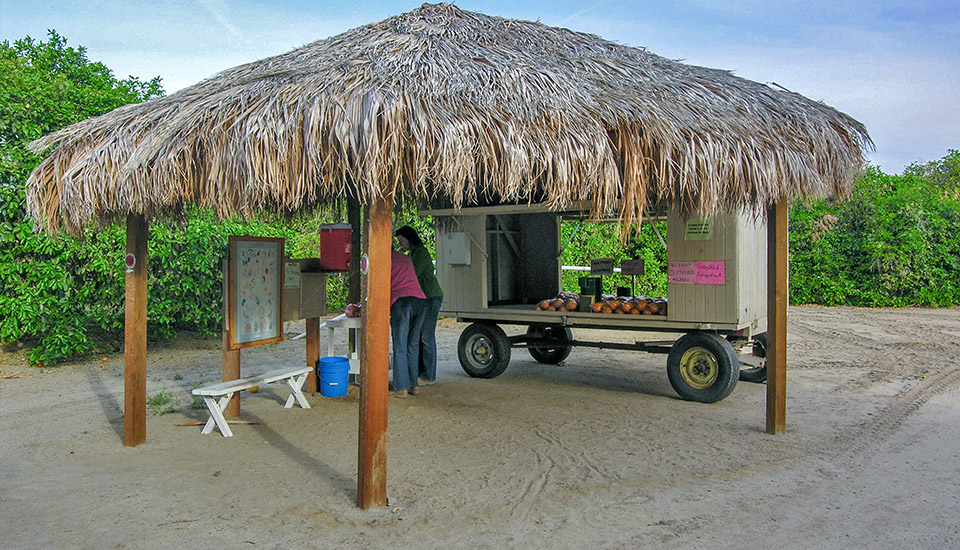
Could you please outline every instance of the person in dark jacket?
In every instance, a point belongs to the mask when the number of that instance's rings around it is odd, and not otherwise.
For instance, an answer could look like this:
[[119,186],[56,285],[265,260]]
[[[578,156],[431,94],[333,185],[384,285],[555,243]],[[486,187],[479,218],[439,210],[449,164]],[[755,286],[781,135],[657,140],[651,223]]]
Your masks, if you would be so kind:
[[405,225],[396,230],[396,237],[401,247],[408,251],[413,264],[417,279],[426,298],[423,324],[420,331],[419,366],[419,385],[430,385],[435,383],[437,374],[437,357],[436,330],[438,315],[443,299],[443,293],[435,274],[435,268],[431,255],[416,231],[412,227]]

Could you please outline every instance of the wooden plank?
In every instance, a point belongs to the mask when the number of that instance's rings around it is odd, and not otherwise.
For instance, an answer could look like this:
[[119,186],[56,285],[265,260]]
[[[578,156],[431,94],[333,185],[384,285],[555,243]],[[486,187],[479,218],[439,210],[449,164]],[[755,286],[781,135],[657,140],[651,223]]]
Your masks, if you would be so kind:
[[362,233],[361,207],[359,201],[351,197],[347,198],[347,210],[348,222],[351,227],[351,268],[349,274],[349,280],[348,299],[349,303],[356,303],[360,301],[362,292],[361,283],[361,275],[359,269],[361,255],[362,245],[361,241]]
[[[362,281],[359,267],[362,248],[362,213],[359,201],[349,196],[347,202],[348,222],[351,227],[351,268],[349,274],[348,303],[357,303],[361,301],[362,289]],[[348,331],[348,356],[352,356],[356,352],[355,345],[357,338],[357,329],[351,328]]]
[[786,342],[788,291],[788,275],[787,271],[788,249],[788,206],[786,201],[781,200],[768,208],[768,231],[767,235],[768,247],[768,322],[767,333],[768,347],[766,355],[767,381],[766,412],[766,432],[773,434],[784,433],[786,425],[785,417],[786,405]]
[[497,205],[461,208],[427,209],[418,210],[418,214],[422,216],[465,216],[482,215],[532,213],[548,212],[553,213],[568,213],[580,215],[591,211],[593,207],[592,201],[573,201],[568,208],[561,211],[555,210],[545,203],[506,205]]
[[392,231],[392,212],[390,200],[378,198],[367,206],[364,236],[367,243],[368,272],[363,278],[363,294],[366,300],[362,317],[362,340],[360,352],[360,382],[358,480],[357,502],[361,509],[386,506],[387,410],[388,388],[390,283]]
[[214,398],[205,396],[204,401],[207,406],[211,416],[200,433],[204,435],[211,433],[215,427],[218,427],[224,437],[232,437],[232,432],[222,412],[229,404],[228,402],[231,398],[232,394],[228,394],[218,401]]
[[[204,421],[190,421],[192,422],[176,423],[173,425],[176,427],[189,427],[204,426],[208,423]],[[260,425],[260,422],[250,421],[235,420],[226,421],[226,425]]]
[[312,367],[307,379],[306,391],[311,394],[315,394],[318,389],[318,383],[316,369],[317,363],[320,357],[320,318],[309,318],[305,320],[306,330],[306,366]]
[[[223,333],[222,347],[223,351],[222,356],[222,376],[221,380],[225,382],[236,380],[240,378],[241,366],[241,349],[231,350],[230,348],[229,335],[226,329]],[[229,404],[224,410],[225,417],[237,417],[240,413],[240,394],[234,395]]]
[[[711,217],[713,225],[713,236],[708,240],[685,240],[686,219],[677,212],[668,213],[667,250],[667,262],[725,262],[725,282],[721,285],[668,283],[669,317],[671,321],[720,324],[748,324],[753,320],[743,318],[744,306],[740,301],[745,290],[740,287],[743,273],[757,260],[753,259],[745,264],[740,263],[741,239],[747,236],[740,231],[744,226],[739,214],[721,213]],[[761,239],[761,245],[765,245],[765,239]]]
[[766,221],[762,219],[754,219],[752,213],[744,212],[739,215],[738,221],[740,228],[738,252],[738,266],[736,270],[740,295],[738,315],[738,321],[744,322],[761,321],[753,328],[752,333],[766,332],[767,298],[767,236]]
[[521,287],[521,299],[529,303],[552,297],[562,289],[561,261],[558,253],[561,246],[559,217],[549,214],[517,215],[522,237],[520,242],[521,250],[519,255],[521,264],[538,267],[534,269],[526,268],[520,269]]
[[452,231],[437,230],[446,238],[448,232],[456,233],[461,231],[469,236],[467,241],[471,251],[471,261],[470,265],[450,264],[446,256],[445,244],[439,240],[436,250],[437,258],[437,276],[443,286],[444,298],[441,310],[448,317],[450,312],[462,311],[477,312],[483,311],[487,306],[488,265],[485,226],[485,216],[465,216],[461,218],[455,218],[459,222]]
[[147,286],[148,258],[147,249],[148,223],[143,215],[130,214],[126,221],[126,253],[134,255],[135,261],[134,267],[125,274],[125,321],[124,344],[125,374],[124,399],[124,445],[133,447],[145,442],[146,438],[146,352],[147,330]]
[[293,379],[307,374],[312,368],[305,366],[299,367],[278,369],[259,375],[209,385],[193,389],[191,394],[195,395],[218,396],[237,391],[248,389],[254,386],[264,385],[285,380]]
[[[292,408],[294,402],[297,402],[303,409],[307,409],[311,408],[308,402],[302,392],[302,388],[307,378],[307,373],[302,373],[294,377],[288,378],[286,380],[287,385],[291,388],[291,394],[286,401],[284,405],[285,408]],[[311,369],[311,372],[315,372],[315,369]]]
[[[222,352],[222,381],[236,380],[240,378],[240,370],[241,358],[239,349],[231,350],[229,328],[229,280],[230,272],[228,259],[224,259],[222,265],[222,277],[223,285],[222,289],[223,311]],[[226,417],[237,417],[240,413],[240,397],[237,393],[223,411]]]
[[475,322],[481,320],[497,321],[501,324],[526,324],[539,323],[564,324],[573,328],[611,328],[622,329],[679,332],[687,332],[693,330],[715,330],[733,332],[748,327],[750,323],[718,323],[683,321],[676,322],[668,321],[668,316],[650,315],[617,315],[583,312],[536,311],[534,305],[522,304],[515,306],[493,306],[482,311],[443,309],[444,316],[455,316],[463,322]]

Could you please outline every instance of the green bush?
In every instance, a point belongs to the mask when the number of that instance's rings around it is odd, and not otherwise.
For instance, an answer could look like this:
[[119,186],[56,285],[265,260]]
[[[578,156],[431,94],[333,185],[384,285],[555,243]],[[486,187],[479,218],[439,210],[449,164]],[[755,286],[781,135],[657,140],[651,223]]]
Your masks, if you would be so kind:
[[[665,248],[649,223],[644,223],[639,231],[631,234],[625,244],[621,244],[620,233],[621,229],[618,223],[595,223],[571,221],[564,221],[561,225],[561,245],[566,244],[561,259],[563,266],[589,266],[593,258],[613,258],[615,266],[619,266],[623,259],[643,259],[645,274],[635,278],[617,273],[602,278],[603,293],[614,294],[618,286],[633,288],[633,295],[654,296],[667,296],[667,262]],[[562,291],[579,292],[579,277],[590,276],[589,272],[575,271],[564,271],[562,277]],[[666,236],[666,221],[655,222],[660,235]]]
[[160,340],[171,338],[180,330],[194,331],[203,336],[214,336],[220,333],[222,325],[222,262],[227,258],[229,235],[244,235],[260,237],[276,237],[288,239],[294,236],[292,230],[284,225],[261,220],[245,221],[232,220],[219,222],[211,211],[189,208],[184,222],[159,221],[151,224],[148,246],[149,261],[148,280],[148,333],[152,338]]
[[790,216],[790,290],[792,303],[808,303],[872,307],[931,306],[951,306],[960,303],[960,199],[957,192],[960,187],[958,153],[952,150],[942,161],[907,169],[901,177],[888,175],[871,167],[854,186],[852,196],[846,201],[838,203],[819,201],[793,206]]
[[103,64],[88,61],[84,48],[68,47],[64,38],[50,30],[47,42],[38,42],[28,37],[14,42],[0,41],[0,292],[0,341],[26,340],[36,342],[29,358],[36,363],[48,363],[93,350],[96,345],[90,337],[91,330],[115,335],[117,327],[117,308],[122,302],[122,286],[118,292],[116,285],[120,264],[116,254],[118,230],[88,231],[83,240],[51,237],[36,231],[25,216],[25,180],[41,158],[27,151],[26,144],[46,133],[128,103],[145,100],[162,94],[158,77],[145,83],[133,78],[118,81]]
[[[84,48],[69,47],[65,38],[50,30],[47,41],[24,40],[0,42],[0,291],[0,342],[22,341],[32,347],[28,358],[36,364],[54,363],[101,349],[119,350],[123,336],[125,228],[117,225],[89,229],[79,238],[53,237],[34,228],[25,211],[25,181],[41,157],[28,152],[25,145],[44,134],[120,106],[163,95],[159,77],[144,83],[134,77],[118,81],[104,64],[88,61]],[[225,255],[230,234],[285,237],[290,257],[317,256],[318,250],[309,228],[319,222],[316,216],[286,220],[266,216],[249,222],[217,221],[211,212],[187,208],[182,221],[152,221],[148,241],[148,335],[153,341],[170,338],[180,330],[192,330],[204,335],[216,335],[222,325],[222,285],[221,262]]]

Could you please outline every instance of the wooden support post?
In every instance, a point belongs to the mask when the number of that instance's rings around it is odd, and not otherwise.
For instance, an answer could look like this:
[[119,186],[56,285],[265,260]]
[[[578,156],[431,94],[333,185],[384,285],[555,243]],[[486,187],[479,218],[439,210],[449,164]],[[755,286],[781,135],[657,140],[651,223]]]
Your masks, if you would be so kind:
[[351,238],[351,261],[349,274],[348,299],[348,303],[355,303],[361,301],[361,275],[359,269],[359,265],[362,251],[361,242],[362,235],[361,226],[361,208],[358,200],[351,198],[347,198],[348,218],[348,222],[352,229]]
[[[362,254],[362,222],[361,207],[359,201],[351,197],[347,197],[348,221],[351,227],[351,257],[350,270],[348,274],[348,303],[356,303],[362,300],[362,277],[360,271],[360,261]],[[357,330],[351,327],[348,331],[348,353],[351,357],[356,352],[355,345],[358,339]]]
[[[230,350],[228,332],[224,329],[223,336],[222,377],[222,381],[229,381],[239,379],[241,371],[241,350]],[[240,415],[240,392],[237,392],[231,399],[228,405],[223,411],[224,417],[236,417]]]
[[317,370],[317,363],[320,357],[320,318],[308,318],[305,320],[306,338],[306,366],[311,367],[311,371],[308,375],[306,385],[306,391],[311,394],[315,394],[318,389]]
[[[239,380],[241,371],[241,357],[239,349],[235,350],[230,349],[228,316],[230,311],[229,302],[229,261],[225,258],[222,263],[223,283],[223,297],[222,301],[223,305],[222,359],[222,381]],[[223,416],[228,417],[238,417],[240,413],[240,392],[237,392],[231,399],[227,407],[223,409]]]
[[358,487],[357,502],[361,509],[386,506],[387,413],[389,358],[389,323],[392,228],[392,214],[391,201],[379,197],[368,206],[364,232],[368,264],[363,286],[363,294],[366,299],[362,316],[362,342],[360,352],[360,385],[358,475]]
[[772,434],[784,433],[786,426],[786,385],[788,278],[788,204],[786,200],[780,200],[768,208],[768,230],[767,234],[768,248],[768,285],[767,338],[768,348],[766,352],[767,386],[766,409],[766,432]]
[[132,270],[128,269],[125,278],[125,321],[124,344],[125,374],[124,397],[124,445],[133,447],[145,442],[146,438],[146,354],[147,328],[147,290],[148,256],[147,251],[148,223],[143,215],[129,214],[126,221],[126,253],[133,255],[134,263]]

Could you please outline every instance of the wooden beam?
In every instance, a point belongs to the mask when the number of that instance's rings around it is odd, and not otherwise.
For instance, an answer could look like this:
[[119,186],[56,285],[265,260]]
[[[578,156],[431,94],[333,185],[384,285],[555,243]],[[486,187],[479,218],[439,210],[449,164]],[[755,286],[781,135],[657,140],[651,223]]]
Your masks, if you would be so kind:
[[[357,303],[361,301],[362,295],[362,279],[360,271],[360,261],[362,253],[362,217],[361,206],[357,198],[347,197],[348,221],[351,228],[351,257],[350,270],[348,274],[348,303]],[[348,354],[353,355],[357,350],[354,345],[358,340],[357,329],[351,328],[348,331]]]
[[358,480],[357,503],[361,509],[386,506],[387,410],[388,391],[390,282],[392,238],[392,209],[390,200],[381,198],[375,200],[367,206],[364,236],[367,243],[366,247],[368,272],[363,278],[363,295],[365,299],[362,316],[362,342],[360,352],[360,382]]
[[148,257],[147,252],[148,224],[144,216],[132,214],[127,216],[125,253],[133,255],[134,263],[132,270],[128,268],[125,277],[125,321],[124,344],[125,374],[124,397],[124,445],[133,447],[145,442],[146,438],[146,354],[147,328],[147,289]]
[[361,224],[362,220],[361,213],[361,207],[359,201],[353,198],[348,197],[347,201],[348,217],[348,222],[352,229],[351,238],[351,261],[349,274],[348,299],[349,303],[355,303],[361,300],[362,287],[361,286],[361,275],[359,269],[359,265],[362,251],[361,242],[362,237]]
[[[222,346],[223,350],[222,357],[222,380],[223,382],[239,379],[241,370],[241,349],[230,350],[229,334],[225,329],[223,333]],[[237,392],[231,399],[227,406],[223,411],[224,417],[238,417],[240,414],[240,392]]]
[[786,426],[786,362],[788,287],[788,204],[784,199],[768,207],[767,233],[768,251],[768,292],[766,365],[767,373],[766,419],[766,432],[772,434],[784,433]]
[[318,389],[317,370],[317,363],[320,357],[320,318],[309,318],[305,320],[306,337],[306,366],[313,368],[307,378],[306,387],[306,391],[311,394],[315,394]]
[[[222,263],[223,285],[222,291],[223,317],[222,348],[222,381],[239,380],[241,372],[241,349],[230,350],[229,319],[230,308],[229,303],[229,261],[225,258]],[[227,406],[223,411],[224,417],[238,417],[240,413],[240,392],[237,392],[231,399]]]

